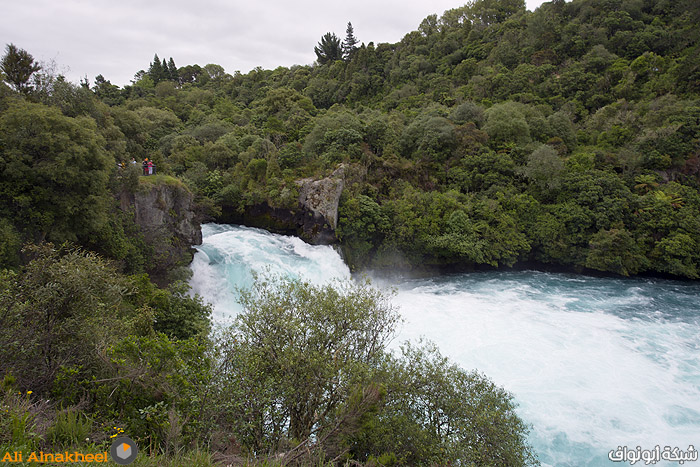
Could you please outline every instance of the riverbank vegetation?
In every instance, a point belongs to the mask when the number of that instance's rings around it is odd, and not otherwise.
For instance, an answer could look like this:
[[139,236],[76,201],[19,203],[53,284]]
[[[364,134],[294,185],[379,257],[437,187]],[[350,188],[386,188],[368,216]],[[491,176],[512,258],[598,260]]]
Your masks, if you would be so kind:
[[241,291],[242,311],[231,326],[210,334],[209,308],[176,287],[159,291],[143,276],[122,277],[109,263],[91,253],[46,245],[30,250],[33,259],[17,273],[5,271],[0,281],[0,374],[4,374],[0,387],[0,451],[107,451],[112,439],[123,433],[136,440],[144,454],[143,462],[178,463],[182,458],[197,457],[199,465],[227,464],[304,465],[344,465],[348,462],[372,465],[444,465],[454,463],[533,465],[537,463],[526,440],[528,428],[516,415],[512,396],[475,371],[467,372],[444,359],[433,345],[406,345],[398,356],[388,352],[386,346],[394,335],[399,316],[387,297],[366,283],[345,282],[321,286],[281,279],[259,278],[252,290]]
[[[529,13],[521,0],[479,0],[428,18],[396,44],[376,44],[347,31],[349,47],[341,50],[334,32],[322,36],[315,65],[228,74],[219,64],[177,66],[156,56],[126,87],[117,86],[101,75],[74,85],[16,45],[8,44],[0,66],[0,374],[2,381],[0,448],[104,447],[115,433],[124,428],[155,456],[191,458],[208,466],[213,456],[245,462],[361,462],[374,465],[436,463],[467,459],[478,464],[526,465],[533,461],[523,437],[526,429],[514,414],[511,397],[482,376],[453,367],[430,346],[409,347],[390,357],[380,344],[392,328],[394,313],[383,298],[366,289],[315,289],[304,283],[284,283],[266,290],[267,282],[242,297],[248,308],[224,341],[214,341],[209,331],[210,309],[177,282],[160,289],[150,281],[159,245],[147,245],[132,212],[122,209],[122,196],[150,185],[166,184],[193,191],[207,220],[265,203],[273,207],[296,208],[299,178],[327,176],[344,163],[345,188],[340,201],[336,236],[353,268],[506,267],[526,263],[627,275],[650,273],[700,279],[700,17],[694,1],[608,0],[554,0]],[[341,321],[327,329],[289,302],[302,296]],[[338,343],[362,332],[376,332],[374,345],[352,353]],[[143,181],[128,163],[148,158],[158,166],[158,175]],[[360,304],[368,316],[343,316],[351,310],[327,305],[331,298]],[[303,328],[308,355],[269,336],[283,334],[296,343]]]

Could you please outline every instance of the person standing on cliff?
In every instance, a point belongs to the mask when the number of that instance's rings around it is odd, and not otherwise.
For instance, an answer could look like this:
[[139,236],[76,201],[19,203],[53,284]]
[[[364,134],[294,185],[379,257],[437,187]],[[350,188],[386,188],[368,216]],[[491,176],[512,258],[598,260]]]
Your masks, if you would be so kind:
[[151,161],[147,159],[148,163],[147,161],[148,171],[148,175],[153,175],[153,171],[154,165]]
[[148,158],[145,158],[142,163],[143,173],[143,175],[148,175]]

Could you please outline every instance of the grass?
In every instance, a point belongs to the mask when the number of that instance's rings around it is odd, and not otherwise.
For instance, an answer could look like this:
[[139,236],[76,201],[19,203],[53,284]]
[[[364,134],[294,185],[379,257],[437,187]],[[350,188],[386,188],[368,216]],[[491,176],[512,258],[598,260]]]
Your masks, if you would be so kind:
[[54,423],[47,431],[47,440],[54,445],[71,446],[80,444],[85,439],[89,437],[92,426],[92,420],[88,417],[75,409],[67,409],[57,413]]
[[173,187],[182,188],[187,190],[187,188],[182,181],[172,176],[167,175],[157,174],[158,175],[143,176],[139,176],[139,183],[140,187],[146,188],[147,186],[158,185],[167,185]]

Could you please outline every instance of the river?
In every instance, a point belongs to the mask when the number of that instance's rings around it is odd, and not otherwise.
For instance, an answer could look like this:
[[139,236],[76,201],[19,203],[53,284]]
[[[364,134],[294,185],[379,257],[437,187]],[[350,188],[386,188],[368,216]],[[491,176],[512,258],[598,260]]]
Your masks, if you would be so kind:
[[[425,337],[437,343],[443,353],[466,369],[476,368],[515,395],[519,415],[531,426],[530,440],[543,466],[617,466],[608,459],[608,452],[620,446],[650,450],[658,445],[687,450],[690,444],[700,448],[700,284],[654,279],[595,278],[586,276],[528,271],[518,271],[469,273],[417,279],[377,280],[377,286],[396,288],[395,302],[405,319],[393,344]],[[311,246],[296,238],[271,234],[255,228],[210,224],[202,226],[204,239],[192,263],[191,288],[214,306],[214,319],[223,325],[238,312],[235,288],[252,285],[253,274],[268,272],[304,278],[318,284],[334,278],[350,278],[350,272],[336,251],[328,246]],[[667,462],[656,465],[679,465]]]

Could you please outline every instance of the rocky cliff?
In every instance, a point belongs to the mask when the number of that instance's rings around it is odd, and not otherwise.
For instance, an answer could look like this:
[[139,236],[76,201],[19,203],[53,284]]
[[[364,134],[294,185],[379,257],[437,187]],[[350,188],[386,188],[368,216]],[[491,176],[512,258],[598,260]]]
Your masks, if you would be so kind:
[[183,185],[173,180],[156,182],[142,180],[137,190],[133,193],[123,192],[120,199],[120,206],[123,211],[133,212],[135,222],[139,227],[147,244],[153,249],[154,264],[147,265],[148,272],[156,283],[167,283],[172,277],[172,272],[179,267],[186,266],[191,262],[194,252],[192,245],[202,244],[202,236],[200,222],[193,199],[193,194]]
[[345,168],[342,165],[329,176],[321,179],[301,179],[296,182],[299,190],[298,206],[291,208],[280,208],[271,206],[266,202],[246,207],[243,213],[237,212],[234,208],[227,206],[222,206],[222,214],[217,218],[217,222],[228,223],[233,223],[262,228],[277,233],[297,236],[312,244],[329,244],[337,242],[335,231],[338,219],[338,207],[341,195],[344,188]]

